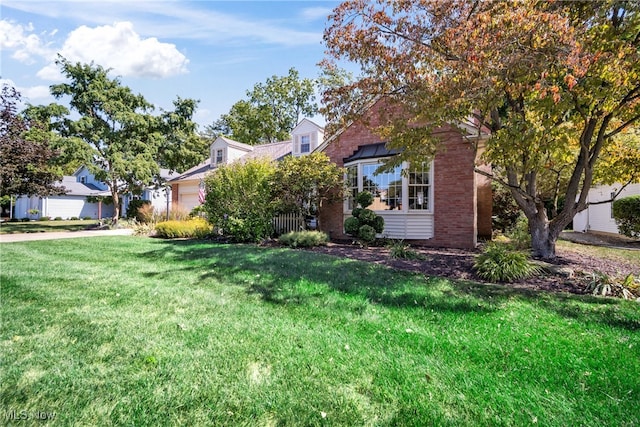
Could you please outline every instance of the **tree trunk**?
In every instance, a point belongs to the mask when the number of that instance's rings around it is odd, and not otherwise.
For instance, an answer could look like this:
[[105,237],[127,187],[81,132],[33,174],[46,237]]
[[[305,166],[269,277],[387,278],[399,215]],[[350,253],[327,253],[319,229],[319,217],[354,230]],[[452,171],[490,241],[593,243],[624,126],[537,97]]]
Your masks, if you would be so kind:
[[538,215],[533,218],[528,218],[529,222],[529,229],[531,237],[532,255],[534,258],[538,258],[546,260],[551,260],[555,258],[555,253],[557,236],[554,237],[550,231],[549,224],[545,214],[543,215]]
[[119,195],[117,191],[112,189],[111,193],[112,193],[113,204],[114,206],[114,211],[112,221],[113,225],[117,225],[120,214],[120,204]]

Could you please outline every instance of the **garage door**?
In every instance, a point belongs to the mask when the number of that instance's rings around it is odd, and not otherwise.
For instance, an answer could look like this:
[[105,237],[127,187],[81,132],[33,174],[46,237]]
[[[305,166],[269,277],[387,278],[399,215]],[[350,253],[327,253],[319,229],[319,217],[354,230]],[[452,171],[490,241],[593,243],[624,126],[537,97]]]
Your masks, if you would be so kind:
[[180,206],[184,209],[191,210],[195,207],[200,205],[198,198],[198,193],[183,193],[185,194],[180,194],[179,201]]

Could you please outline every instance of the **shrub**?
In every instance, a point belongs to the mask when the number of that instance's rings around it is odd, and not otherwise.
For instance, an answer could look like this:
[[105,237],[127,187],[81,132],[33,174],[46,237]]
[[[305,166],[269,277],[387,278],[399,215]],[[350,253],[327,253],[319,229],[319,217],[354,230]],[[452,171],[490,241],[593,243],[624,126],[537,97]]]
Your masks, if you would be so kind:
[[38,221],[49,221],[52,219],[48,216],[43,216],[39,218]]
[[534,264],[532,264],[524,253],[513,250],[510,246],[503,244],[489,243],[483,252],[477,256],[474,264],[474,268],[477,272],[478,276],[483,279],[495,282],[510,282],[528,277],[536,273],[540,272],[540,268]]
[[58,216],[59,217],[55,217],[54,220],[55,221],[62,221],[62,217]]
[[139,216],[139,209],[145,205],[149,205],[152,203],[148,200],[134,199],[129,202],[126,214],[126,218],[131,219],[135,219],[140,222],[144,222]]
[[154,214],[155,210],[151,203],[143,203],[138,209],[135,218],[138,222],[147,224],[157,222]]
[[368,225],[364,224],[366,225],[363,225],[359,228],[357,238],[369,245],[371,243],[375,240],[376,235],[376,231],[375,230],[372,226]]
[[166,209],[159,211],[154,210],[152,222],[156,222],[155,223],[167,220],[185,221],[192,217],[191,212],[187,209],[183,207],[178,203],[172,203],[168,218],[167,219],[167,214]]
[[613,216],[621,234],[634,238],[640,238],[640,195],[636,195],[619,199],[613,202]]
[[531,248],[531,235],[529,231],[528,220],[524,214],[520,214],[514,225],[507,231],[506,236],[510,241],[514,249],[521,250]]
[[140,236],[147,236],[155,234],[155,225],[148,223],[139,223],[134,220],[130,225],[133,231],[133,235]]
[[632,274],[627,275],[624,279],[614,278],[600,272],[591,273],[590,279],[584,291],[588,292],[596,296],[615,296],[630,300],[634,300],[640,298],[640,282],[636,280]]
[[79,218],[75,216],[71,217],[70,216],[69,220],[74,221],[79,220]]
[[299,247],[311,247],[325,245],[329,241],[328,236],[326,233],[318,231],[298,231],[296,232],[290,232],[280,236],[279,241],[283,244],[294,248]]
[[350,217],[345,220],[344,224],[345,232],[350,235],[356,236],[360,227],[360,222],[357,217],[353,216],[355,217]]
[[373,195],[369,192],[364,191],[357,195],[356,200],[359,205],[352,210],[352,217],[346,219],[344,223],[344,232],[357,238],[363,246],[367,246],[375,241],[376,235],[384,230],[384,219],[373,211],[367,208],[373,201]]
[[367,191],[364,191],[357,194],[356,199],[357,203],[364,208],[368,207],[369,206],[373,203],[374,199],[374,198],[373,194]]
[[86,220],[91,220],[94,219],[90,216],[85,216],[81,219]]
[[392,240],[390,244],[387,245],[390,251],[389,256],[394,259],[420,260],[424,260],[427,258],[425,256],[410,248],[410,245],[406,243],[402,240]]
[[262,159],[255,159],[244,162],[236,162],[218,167],[215,173],[209,175],[205,178],[207,194],[204,206],[208,219],[217,226],[222,234],[238,241],[259,241],[271,236],[273,229],[274,206],[272,194],[272,189],[275,167],[272,162]]
[[211,226],[204,219],[198,218],[187,220],[188,221],[174,221],[172,220],[158,223],[155,228],[158,237],[169,238],[203,238],[209,235],[211,231]]
[[515,227],[518,220],[521,215],[521,211],[510,192],[504,185],[492,181],[492,190],[493,202],[492,215],[492,226],[495,231],[506,233]]

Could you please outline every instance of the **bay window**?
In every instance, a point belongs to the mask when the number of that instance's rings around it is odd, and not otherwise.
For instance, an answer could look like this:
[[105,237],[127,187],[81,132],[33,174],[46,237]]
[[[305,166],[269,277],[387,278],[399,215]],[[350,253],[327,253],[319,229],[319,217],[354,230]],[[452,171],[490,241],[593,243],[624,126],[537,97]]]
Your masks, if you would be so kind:
[[414,168],[405,163],[392,169],[376,174],[383,161],[370,159],[366,161],[359,161],[346,164],[346,174],[345,178],[348,191],[344,209],[349,213],[355,206],[355,198],[360,191],[367,191],[374,195],[374,200],[369,209],[376,211],[398,211],[402,212],[421,211],[426,212],[431,210],[431,162],[425,162]]

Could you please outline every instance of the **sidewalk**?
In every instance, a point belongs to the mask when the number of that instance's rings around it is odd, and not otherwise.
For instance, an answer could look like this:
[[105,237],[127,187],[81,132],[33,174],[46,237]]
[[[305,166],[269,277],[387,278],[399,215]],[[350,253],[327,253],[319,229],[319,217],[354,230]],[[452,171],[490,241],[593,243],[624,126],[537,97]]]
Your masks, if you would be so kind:
[[5,243],[42,240],[50,240],[72,238],[107,236],[119,236],[130,235],[133,233],[132,229],[122,228],[124,229],[106,230],[84,230],[80,231],[58,232],[25,233],[13,234],[0,234],[0,243]]

